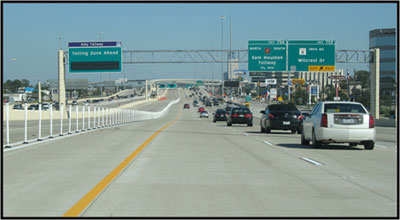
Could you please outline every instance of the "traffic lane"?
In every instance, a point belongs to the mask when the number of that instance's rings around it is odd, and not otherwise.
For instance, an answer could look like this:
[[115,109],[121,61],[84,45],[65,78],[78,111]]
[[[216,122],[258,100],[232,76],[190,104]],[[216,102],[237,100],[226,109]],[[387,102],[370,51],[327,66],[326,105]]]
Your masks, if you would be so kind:
[[4,201],[3,206],[4,216],[43,216],[60,217],[101,180],[118,165],[130,154],[159,129],[176,118],[177,110],[171,107],[171,111],[165,116],[157,120],[152,120],[99,130],[76,136],[72,136],[32,146],[3,153],[3,172],[4,182],[3,189]]
[[167,98],[166,100],[153,102],[149,103],[144,103],[140,105],[131,107],[128,109],[140,110],[144,110],[153,112],[157,112],[163,110],[169,103],[178,99],[179,97],[179,91],[176,89],[168,89],[164,96]]
[[273,130],[268,134],[260,132],[259,125],[252,129],[241,125],[237,125],[229,128],[238,135],[246,133],[250,137],[265,144],[266,147],[273,148],[291,155],[295,158],[311,158],[316,161],[324,164],[323,169],[339,178],[343,178],[352,182],[390,201],[395,201],[396,189],[396,177],[397,170],[396,166],[397,154],[397,146],[390,145],[385,148],[382,142],[377,140],[375,149],[371,151],[367,150],[361,145],[354,147],[349,147],[348,144],[331,144],[324,146],[317,150],[311,146],[305,146],[301,145],[301,135],[297,134],[290,134],[290,131],[277,130]]
[[200,119],[196,109],[182,109],[181,117],[154,140],[138,159],[133,162],[91,205],[83,216],[227,216],[348,216],[394,216],[396,212],[396,202],[363,187],[322,168],[311,164],[277,147],[269,147],[249,134],[259,128],[239,126],[227,127],[223,122],[212,123],[212,118]]

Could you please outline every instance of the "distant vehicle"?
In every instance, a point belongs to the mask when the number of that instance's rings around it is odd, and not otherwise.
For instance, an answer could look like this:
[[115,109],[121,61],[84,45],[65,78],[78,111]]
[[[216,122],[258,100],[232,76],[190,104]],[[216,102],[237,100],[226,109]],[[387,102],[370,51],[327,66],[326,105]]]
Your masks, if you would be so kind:
[[199,107],[199,104],[197,100],[196,100],[194,101],[193,102],[193,106],[195,107]]
[[217,109],[215,113],[214,114],[213,122],[215,123],[217,121],[226,121],[226,111],[223,109]]
[[262,115],[260,121],[261,133],[269,133],[273,130],[291,130],[292,133],[296,133],[296,130],[300,135],[302,128],[303,117],[300,112],[295,105],[287,104],[273,104],[268,106],[265,110],[261,111]]
[[207,101],[205,104],[206,107],[211,107],[212,105],[210,101]]
[[19,110],[23,110],[24,108],[22,104],[14,104],[13,109]]
[[28,110],[39,110],[39,105],[37,104],[31,104],[28,108]]
[[213,103],[214,106],[219,106],[219,102],[216,100],[214,100]]
[[185,103],[183,108],[185,109],[185,108],[189,109],[190,107],[191,106],[187,103]]
[[227,105],[225,109],[225,110],[228,114],[232,108],[232,106]]
[[206,111],[201,111],[200,114],[200,118],[204,117],[208,118],[209,116],[208,112]]
[[252,114],[248,108],[237,108],[235,107],[231,109],[227,117],[227,126],[232,126],[232,124],[246,124],[251,127],[253,126],[253,118]]
[[376,132],[375,129],[375,122],[373,117],[361,103],[355,102],[349,102],[332,101],[328,102],[320,102],[314,107],[309,116],[306,116],[303,123],[303,131],[301,137],[301,141],[302,145],[309,145],[311,140],[313,147],[317,148],[321,146],[321,144],[338,143],[349,143],[350,146],[356,146],[359,144],[364,145],[365,150],[371,150],[374,148]]
[[199,112],[205,111],[205,108],[203,107],[199,107],[198,109],[198,113]]
[[78,104],[76,100],[74,100],[74,102],[73,100],[71,104],[73,105],[77,105]]
[[42,110],[46,110],[50,109],[50,104],[48,103],[42,103]]

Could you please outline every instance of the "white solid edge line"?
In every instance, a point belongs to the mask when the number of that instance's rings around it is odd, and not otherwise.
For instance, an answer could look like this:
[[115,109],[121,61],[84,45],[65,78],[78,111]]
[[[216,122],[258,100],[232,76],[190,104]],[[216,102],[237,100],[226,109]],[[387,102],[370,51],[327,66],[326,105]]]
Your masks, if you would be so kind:
[[311,163],[318,166],[321,165],[325,165],[321,163],[308,158],[302,157],[303,158],[299,158],[301,159]]
[[383,148],[388,148],[385,146],[379,145],[375,145],[375,146]]
[[264,141],[263,141],[265,144],[272,145],[270,142]]

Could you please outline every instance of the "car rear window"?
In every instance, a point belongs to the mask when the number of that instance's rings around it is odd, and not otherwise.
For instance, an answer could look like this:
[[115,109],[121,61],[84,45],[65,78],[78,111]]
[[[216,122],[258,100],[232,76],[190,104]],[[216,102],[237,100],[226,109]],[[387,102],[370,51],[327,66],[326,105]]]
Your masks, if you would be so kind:
[[232,112],[235,113],[249,113],[251,112],[247,109],[233,109]]
[[359,104],[354,104],[336,103],[331,103],[329,104],[325,104],[324,107],[324,112],[327,113],[345,112],[348,113],[366,113],[366,112],[363,107]]
[[291,105],[287,105],[283,104],[285,105],[271,105],[269,109],[272,110],[292,110],[297,111],[299,110],[295,107],[297,106]]
[[220,109],[219,109],[215,112],[220,113],[225,113],[227,111]]

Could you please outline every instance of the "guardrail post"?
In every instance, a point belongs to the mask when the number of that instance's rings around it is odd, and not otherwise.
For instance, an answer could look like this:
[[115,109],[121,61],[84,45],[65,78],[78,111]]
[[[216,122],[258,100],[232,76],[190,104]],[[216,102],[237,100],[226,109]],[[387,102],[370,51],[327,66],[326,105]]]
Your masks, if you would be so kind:
[[98,128],[101,128],[101,107],[98,107]]
[[96,118],[97,114],[97,106],[94,106],[94,120],[93,118],[94,124],[93,129],[96,129],[96,124],[97,116]]
[[105,107],[102,107],[102,127],[105,127]]
[[60,132],[59,136],[63,136],[63,131],[62,133],[63,127],[63,116],[64,104],[62,103],[60,103]]
[[10,143],[9,136],[9,103],[6,103],[6,136],[7,136],[5,148],[10,148],[12,147],[8,144]]
[[91,105],[88,105],[88,130],[92,130],[91,129],[90,123],[91,115],[90,112],[91,114],[90,108],[91,110]]
[[109,108],[106,108],[106,112],[105,121],[107,128],[109,126],[108,121]]
[[83,104],[82,107],[82,131],[85,131],[85,126],[84,122],[85,122],[84,118],[85,114],[85,105],[87,104]]
[[27,122],[28,112],[28,108],[27,103],[25,103],[24,108],[25,117],[24,121],[25,119],[24,124],[24,140],[23,144],[28,144],[27,137]]
[[53,113],[53,109],[52,111],[53,107],[52,109],[53,104],[50,104],[50,133],[49,138],[53,138],[52,134],[52,130],[53,124],[52,126]]
[[69,119],[69,130],[68,134],[72,134],[71,130],[72,122],[71,124],[72,120],[72,105],[69,105],[69,115],[68,113]]
[[78,105],[76,105],[76,133],[79,133],[79,128],[78,123],[79,119],[78,121],[79,117],[78,110]]
[[39,126],[38,137],[37,141],[42,141],[41,136],[41,114],[42,106],[40,102],[39,105]]

